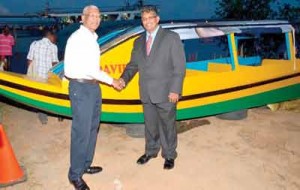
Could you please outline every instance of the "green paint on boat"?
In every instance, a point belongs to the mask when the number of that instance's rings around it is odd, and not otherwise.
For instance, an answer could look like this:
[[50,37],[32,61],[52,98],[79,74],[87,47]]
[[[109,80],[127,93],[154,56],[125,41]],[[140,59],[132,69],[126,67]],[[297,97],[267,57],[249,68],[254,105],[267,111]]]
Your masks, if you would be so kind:
[[[184,109],[178,110],[177,115],[177,119],[181,120],[202,117],[212,115],[240,110],[255,107],[262,106],[268,104],[294,99],[300,98],[300,84],[297,84],[286,87],[254,95],[227,101]],[[0,94],[14,101],[39,109],[52,113],[69,117],[71,117],[71,109],[67,107],[47,103],[32,99],[1,89],[0,90]],[[102,122],[132,123],[143,123],[143,113],[123,113],[103,112],[101,118]]]

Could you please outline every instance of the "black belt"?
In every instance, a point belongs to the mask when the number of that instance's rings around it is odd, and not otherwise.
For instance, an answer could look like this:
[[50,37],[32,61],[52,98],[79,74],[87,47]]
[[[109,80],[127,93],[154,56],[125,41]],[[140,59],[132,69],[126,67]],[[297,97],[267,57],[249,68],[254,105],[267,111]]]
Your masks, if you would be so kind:
[[81,83],[97,84],[99,83],[97,80],[93,79],[79,79],[69,78],[65,76],[69,81],[75,81]]

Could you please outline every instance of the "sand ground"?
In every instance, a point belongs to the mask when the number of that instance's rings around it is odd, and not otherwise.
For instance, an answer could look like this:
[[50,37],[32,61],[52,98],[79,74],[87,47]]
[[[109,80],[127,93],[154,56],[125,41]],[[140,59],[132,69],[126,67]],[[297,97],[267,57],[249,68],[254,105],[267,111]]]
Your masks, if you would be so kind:
[[[216,190],[300,190],[300,113],[285,111],[279,111],[273,112],[265,108],[257,108],[249,110],[247,119],[236,121],[221,120],[215,117],[202,118],[197,120],[207,119],[211,124],[199,126],[178,135],[178,156],[174,170],[168,171],[162,169],[164,160],[160,157],[152,160],[144,166],[137,165],[136,160],[144,151],[144,139],[128,137],[125,128],[112,124],[102,124],[97,143],[94,164],[101,165],[104,169],[102,173],[95,175],[83,175],[92,190]],[[0,102],[2,113],[2,123],[19,163],[26,167],[28,180],[26,182],[5,188],[7,190],[73,190],[67,179],[67,173],[69,165],[69,149],[71,120],[67,119],[60,123],[55,117],[50,117],[47,126],[42,126],[37,118],[36,113],[5,104]]]

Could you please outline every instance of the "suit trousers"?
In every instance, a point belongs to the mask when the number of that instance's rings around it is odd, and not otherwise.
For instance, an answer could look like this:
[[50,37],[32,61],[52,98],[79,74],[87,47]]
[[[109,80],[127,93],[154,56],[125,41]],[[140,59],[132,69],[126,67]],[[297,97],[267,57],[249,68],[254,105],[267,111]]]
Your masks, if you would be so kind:
[[69,94],[71,102],[72,117],[71,142],[70,155],[70,159],[69,180],[75,180],[79,178],[84,174],[84,170],[88,168],[92,163],[94,155],[100,119],[101,107],[102,102],[101,95],[101,89],[99,88],[99,84],[82,83],[75,81],[70,81],[69,86]]
[[145,153],[149,155],[157,155],[161,146],[162,150],[162,157],[166,159],[175,159],[177,156],[176,147],[177,149],[177,142],[176,119],[176,104],[170,102],[160,103],[154,103],[148,102],[150,103],[143,103],[143,107],[145,123]]

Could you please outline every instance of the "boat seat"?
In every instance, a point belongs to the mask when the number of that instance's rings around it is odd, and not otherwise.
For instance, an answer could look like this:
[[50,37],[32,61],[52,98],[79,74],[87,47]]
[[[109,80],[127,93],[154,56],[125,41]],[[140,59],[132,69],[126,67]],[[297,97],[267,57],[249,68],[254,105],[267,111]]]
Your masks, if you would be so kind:
[[238,59],[239,65],[252,66],[260,66],[262,61],[262,60],[260,56],[244,57],[239,56]]

